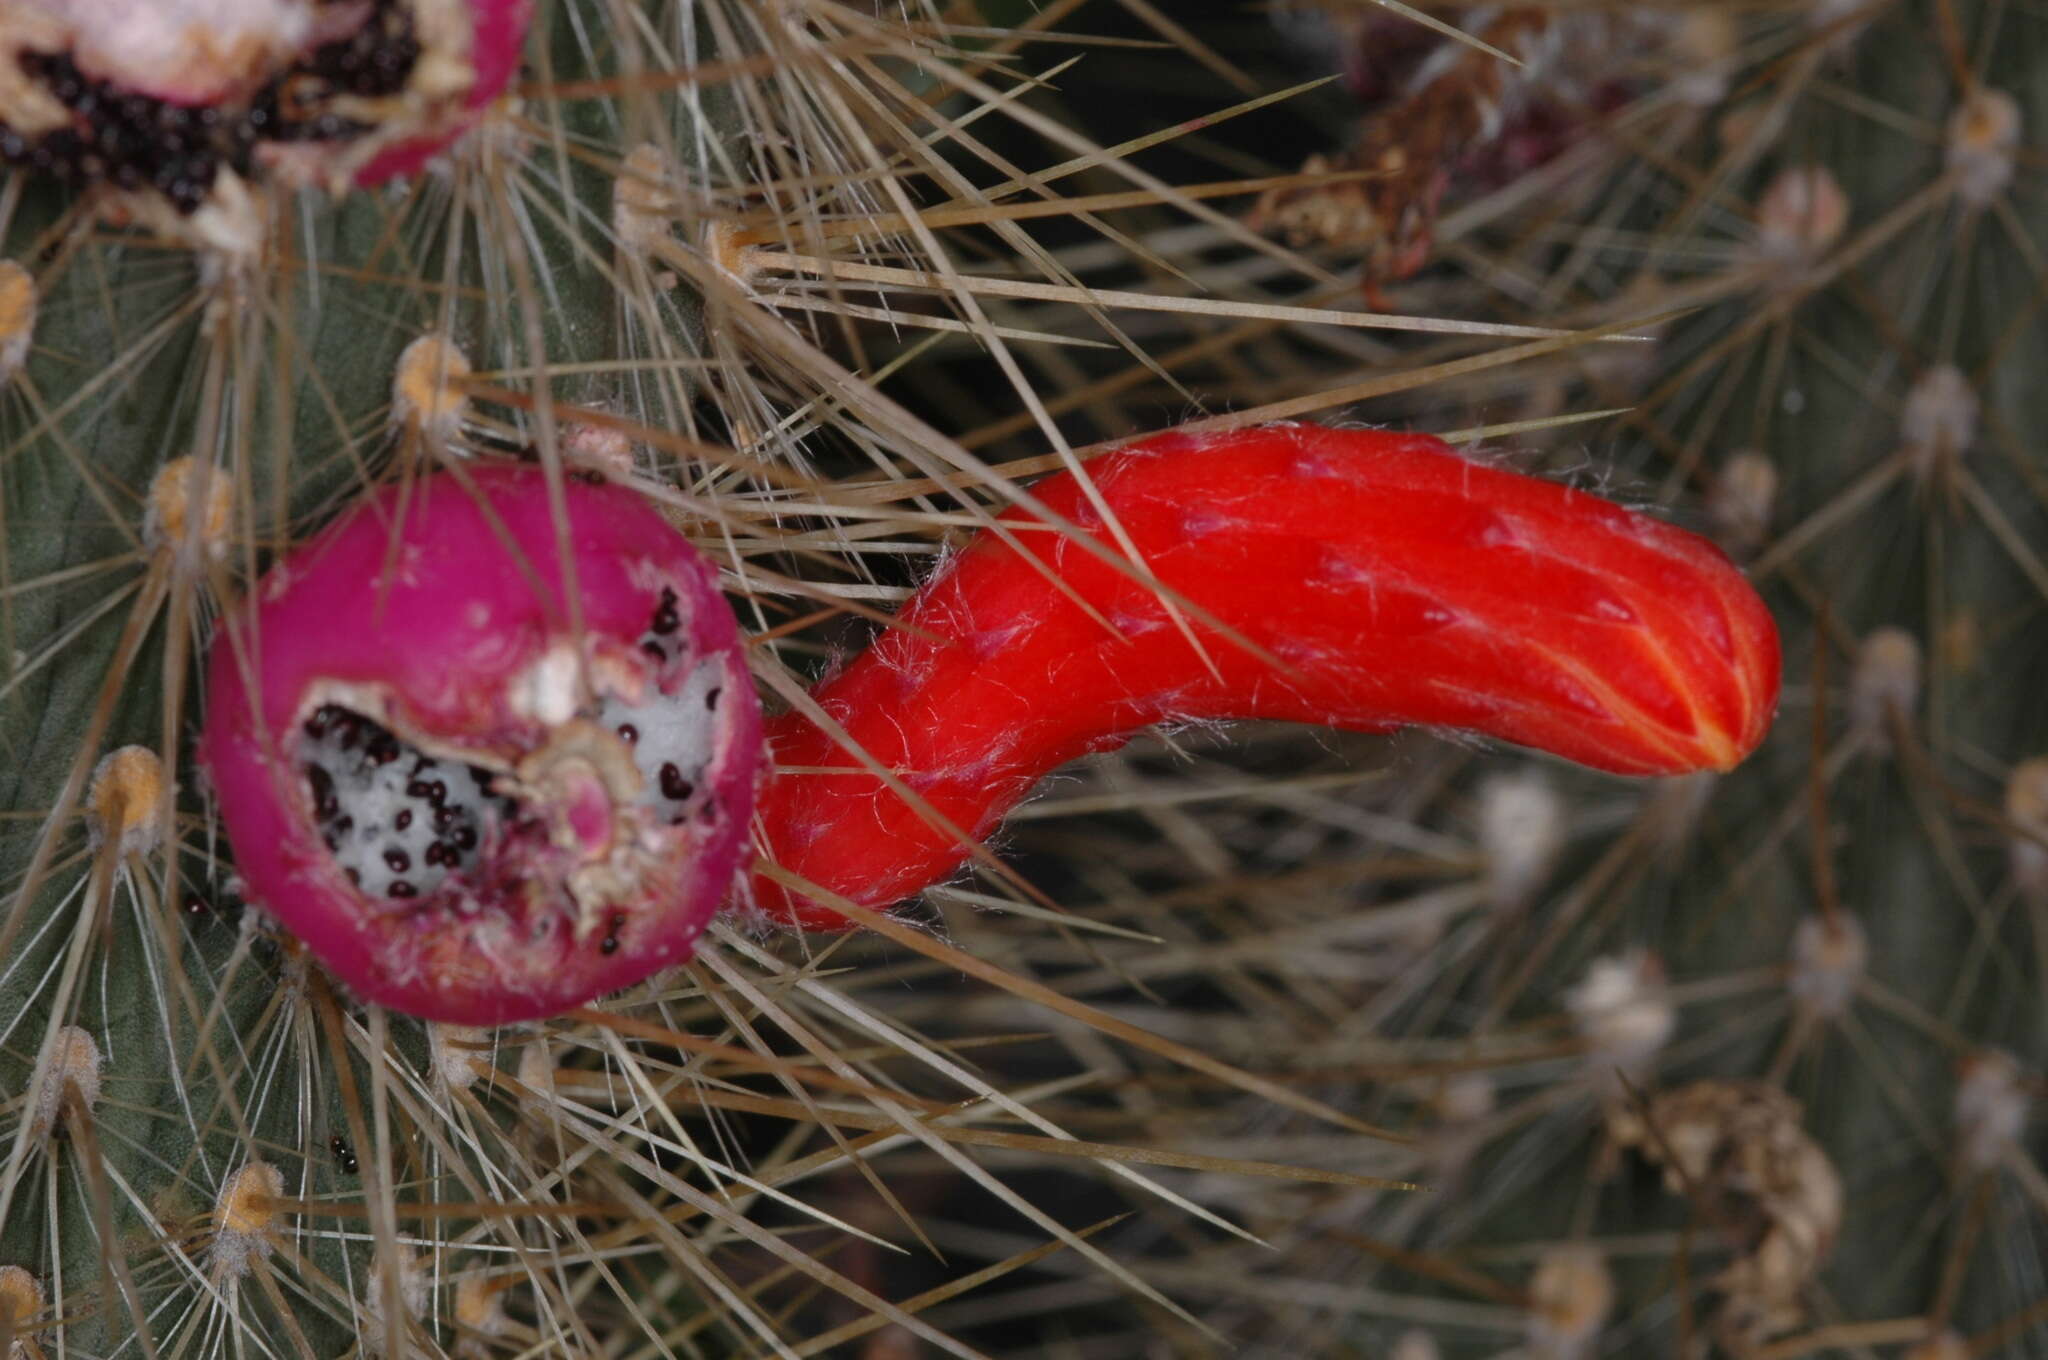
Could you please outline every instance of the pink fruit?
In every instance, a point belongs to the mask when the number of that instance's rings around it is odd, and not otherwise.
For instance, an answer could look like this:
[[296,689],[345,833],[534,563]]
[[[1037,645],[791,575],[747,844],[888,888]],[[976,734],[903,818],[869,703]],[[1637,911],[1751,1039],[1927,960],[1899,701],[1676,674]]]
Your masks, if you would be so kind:
[[382,489],[270,569],[244,606],[229,613],[210,657],[208,713],[200,750],[247,898],[272,913],[360,997],[429,1019],[482,1026],[545,1016],[632,984],[684,958],[736,873],[762,755],[759,712],[733,616],[718,593],[715,570],[640,496],[621,487],[570,480],[564,489],[577,610],[564,609],[565,574],[544,472],[531,465],[491,465]]
[[[1777,704],[1779,663],[1776,629],[1763,604],[1723,555],[1703,539],[1570,488],[1467,460],[1430,436],[1275,425],[1223,435],[1165,435],[1128,446],[1089,465],[1095,486],[1201,641],[1213,672],[1170,617],[1158,591],[1017,509],[1003,516],[1020,548],[984,531],[915,595],[893,629],[812,696],[866,756],[893,772],[945,826],[876,777],[832,735],[797,712],[775,718],[768,731],[780,774],[765,790],[759,815],[764,851],[789,872],[867,907],[889,905],[953,872],[978,840],[1051,769],[1160,720],[1280,719],[1366,731],[1419,723],[1490,735],[1623,775],[1730,768],[1759,744]],[[847,924],[828,907],[757,876],[754,898],[771,915],[823,930]],[[1032,488],[1043,505],[1110,546],[1078,479],[1061,473]]]

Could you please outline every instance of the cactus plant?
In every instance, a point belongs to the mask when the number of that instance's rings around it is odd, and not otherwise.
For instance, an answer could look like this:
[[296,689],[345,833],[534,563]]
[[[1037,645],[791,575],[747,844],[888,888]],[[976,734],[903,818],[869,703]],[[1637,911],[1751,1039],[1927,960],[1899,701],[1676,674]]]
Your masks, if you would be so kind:
[[[1675,7],[1644,18],[1521,10],[1490,33],[1528,61],[1520,78],[1349,5],[1289,3],[1278,14],[1336,37],[1351,87],[1296,90],[1265,13],[1226,7],[788,0],[558,0],[538,6],[522,72],[440,160],[373,190],[248,171],[254,234],[193,221],[167,186],[57,184],[26,147],[0,194],[0,892],[0,1341],[33,1354],[591,1354],[952,1353],[1553,1354],[1984,1354],[2041,1345],[2040,1191],[2026,1116],[2041,1057],[2043,726],[2030,692],[2048,510],[2030,447],[2042,41],[2036,15],[2000,6]],[[248,897],[193,747],[209,686],[199,659],[266,572],[350,506],[497,463],[623,483],[719,565],[766,702],[783,708],[1039,473],[1085,468],[1111,441],[1193,418],[1198,430],[1309,416],[1511,435],[1565,474],[1715,532],[1764,590],[1787,640],[1787,715],[1757,760],[1732,774],[1633,784],[1430,738],[1182,727],[1091,758],[1008,821],[1004,874],[943,884],[912,915],[831,939],[715,922],[688,964],[547,1022],[468,1031],[367,1006]],[[1390,149],[1388,99],[1431,55],[1503,117],[1449,117],[1412,193],[1343,152]],[[1336,220],[1353,185],[1398,230],[1364,242],[1300,231]],[[118,7],[33,4],[0,11],[7,25]],[[267,0],[250,22],[338,8]]]

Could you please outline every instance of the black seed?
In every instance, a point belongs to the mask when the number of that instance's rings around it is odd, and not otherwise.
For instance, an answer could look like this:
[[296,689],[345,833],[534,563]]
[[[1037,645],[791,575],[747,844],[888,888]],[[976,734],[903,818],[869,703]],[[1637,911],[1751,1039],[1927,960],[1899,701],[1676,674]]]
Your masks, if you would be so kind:
[[435,831],[447,831],[457,816],[457,809],[441,806],[434,808],[432,815]]
[[312,791],[316,818],[323,821],[332,818],[338,810],[338,800],[333,779],[323,766],[309,763],[306,768],[308,782]]
[[722,694],[722,688],[714,686],[707,691],[705,701],[706,709],[715,712]]
[[437,808],[442,807],[447,795],[447,787],[444,781],[435,780],[430,783],[428,797],[430,802]]
[[667,659],[666,653],[658,644],[651,640],[641,642],[641,650],[657,663],[666,663]]
[[680,626],[680,619],[678,609],[678,598],[673,588],[664,588],[660,602],[651,624],[652,631],[664,635],[676,632]]
[[337,833],[345,835],[353,831],[355,824],[352,815],[344,814],[334,823],[334,829]]
[[682,773],[674,762],[663,763],[660,772],[660,786],[663,796],[671,800],[680,801],[688,798],[694,791],[694,785],[683,777]]
[[402,849],[395,848],[386,850],[383,856],[383,860],[394,873],[401,873],[407,871],[411,866],[411,859],[408,853]]
[[454,833],[454,842],[458,849],[465,851],[474,849],[478,841],[477,831],[471,826],[463,826],[456,829]]
[[630,723],[620,724],[617,729],[618,735],[629,744],[636,744],[640,735],[636,726]]
[[330,852],[338,851],[340,842],[339,836],[329,831],[323,838],[325,844]]
[[409,899],[417,896],[417,889],[408,881],[401,879],[397,879],[390,884],[387,894],[390,898]]
[[345,872],[351,884],[355,886],[360,886],[361,882],[360,872],[355,867],[345,867]]
[[413,812],[409,809],[400,809],[393,820],[395,828],[402,831],[410,827],[413,820]]
[[420,779],[413,779],[406,785],[406,794],[410,797],[425,799],[429,798],[431,785],[428,781]]
[[441,863],[442,855],[442,847],[440,842],[429,843],[424,853],[424,862],[430,866],[436,866]]
[[330,705],[316,710],[303,725],[303,730],[307,736],[317,739],[324,736],[334,720],[335,709]]

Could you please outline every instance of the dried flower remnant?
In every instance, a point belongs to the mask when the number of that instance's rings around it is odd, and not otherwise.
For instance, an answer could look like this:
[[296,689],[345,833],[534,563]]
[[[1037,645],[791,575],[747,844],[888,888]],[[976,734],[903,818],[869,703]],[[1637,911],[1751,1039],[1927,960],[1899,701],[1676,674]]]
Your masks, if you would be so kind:
[[1823,1149],[1802,1129],[1802,1106],[1781,1090],[1760,1082],[1705,1080],[1658,1095],[1644,1109],[1628,1106],[1610,1115],[1610,1131],[1618,1143],[1665,1167],[1666,1190],[1697,1197],[1706,1219],[1730,1236],[1737,1255],[1712,1281],[1722,1298],[1715,1330],[1739,1354],[1806,1321],[1801,1292],[1826,1261],[1843,1225],[1844,1199],[1840,1178]]
[[256,251],[265,236],[267,215],[254,189],[263,182],[320,186],[334,192],[414,172],[469,127],[511,78],[531,18],[532,0],[366,0],[348,5],[305,0],[19,0],[0,11],[0,159],[106,195],[111,212],[237,255]]
[[[1035,487],[1037,501],[1089,536],[1102,553],[1016,509],[949,561],[869,652],[816,688],[814,700],[852,745],[799,712],[776,719],[770,732],[778,764],[805,768],[774,780],[763,796],[764,850],[795,875],[866,905],[889,905],[944,876],[1046,772],[1086,752],[1113,748],[1150,723],[1262,717],[1371,731],[1418,723],[1484,733],[1622,774],[1674,773],[1733,766],[1759,743],[1777,702],[1777,635],[1766,609],[1724,557],[1701,539],[1580,492],[1463,458],[1428,436],[1276,425],[1218,436],[1172,434],[1139,442],[1092,463],[1088,475],[1159,585],[1123,568],[1080,481],[1063,473]],[[823,929],[844,926],[836,912],[758,879],[754,890],[773,915]],[[857,750],[903,781],[900,790],[862,766]],[[1202,648],[1192,645],[1168,605],[1174,601]]]
[[[733,617],[717,591],[715,572],[644,498],[624,488],[571,480],[561,487],[571,552],[561,560],[548,477],[538,466],[496,464],[386,487],[272,568],[214,645],[207,725],[200,749],[248,897],[277,916],[359,996],[426,1018],[473,1025],[537,1018],[633,984],[685,958],[737,867],[761,753],[758,710]],[[577,592],[574,620],[563,595],[572,572]]]

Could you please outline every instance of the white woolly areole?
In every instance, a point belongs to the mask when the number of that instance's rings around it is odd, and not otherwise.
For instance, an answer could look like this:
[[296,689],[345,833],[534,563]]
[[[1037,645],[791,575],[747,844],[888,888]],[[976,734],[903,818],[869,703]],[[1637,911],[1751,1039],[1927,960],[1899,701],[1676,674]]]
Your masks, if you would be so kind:
[[1440,1360],[1440,1351],[1433,1339],[1428,1333],[1418,1328],[1413,1328],[1403,1334],[1397,1341],[1391,1355],[1391,1360]]
[[1882,749],[1889,749],[1889,722],[1892,711],[1909,722],[1917,710],[1923,675],[1922,650],[1917,640],[1902,628],[1886,626],[1874,630],[1864,638],[1858,652],[1850,684],[1849,706],[1851,726]]
[[264,1161],[253,1160],[244,1164],[224,1185],[215,1204],[216,1232],[209,1255],[216,1280],[238,1279],[248,1271],[251,1258],[268,1255],[274,1245],[277,1211],[267,1202],[282,1197],[284,1179],[276,1167]]
[[47,1136],[60,1121],[66,1092],[72,1090],[87,1113],[95,1106],[101,1091],[102,1056],[92,1034],[77,1026],[63,1026],[52,1036],[44,1061],[40,1064],[31,1119],[31,1131],[36,1137]]
[[1982,208],[1998,197],[2012,179],[2021,130],[2020,108],[2010,94],[1984,86],[1973,91],[1951,115],[1946,130],[1945,160],[1957,178],[1956,195],[1967,205]]
[[1922,476],[1931,470],[1929,465],[1961,456],[1976,439],[1980,402],[1967,377],[1953,364],[1938,364],[1927,369],[1909,388],[1901,412],[1901,438],[1909,456]]
[[1567,993],[1565,1002],[1588,1049],[1586,1059],[1597,1082],[1612,1082],[1616,1071],[1634,1080],[1648,1069],[1675,1029],[1677,1014],[1666,993],[1662,965],[1640,948],[1618,956],[1595,958],[1580,983]]
[[1505,910],[1525,905],[1543,884],[1567,835],[1565,803],[1540,771],[1530,769],[1515,773],[1489,776],[1480,787],[1478,808],[1479,842],[1485,861],[1489,896],[1495,908]]
[[478,1075],[474,1064],[488,1055],[492,1046],[491,1032],[482,1028],[430,1022],[427,1029],[433,1073],[443,1086],[452,1090],[464,1090],[474,1084]]
[[2015,1146],[2028,1116],[2029,1102],[2017,1062],[2006,1052],[1990,1049],[1972,1055],[1963,1061],[1955,1099],[1955,1120],[1960,1138],[1959,1157],[1966,1172],[1988,1171],[2003,1161]]
[[1615,1303],[1615,1284],[1599,1252],[1583,1245],[1563,1245],[1547,1250],[1540,1261],[1529,1285],[1530,1309],[1527,1332],[1532,1352],[1543,1360],[1576,1360],[1589,1355]]
[[1843,911],[1830,916],[1807,916],[1795,929],[1792,941],[1792,969],[1788,987],[1796,1001],[1808,1012],[1823,1019],[1833,1019],[1846,1011],[1867,968],[1869,939],[1857,919]]

